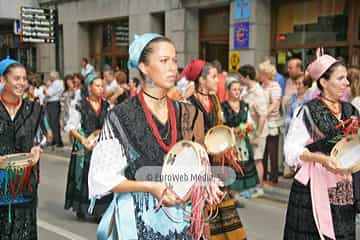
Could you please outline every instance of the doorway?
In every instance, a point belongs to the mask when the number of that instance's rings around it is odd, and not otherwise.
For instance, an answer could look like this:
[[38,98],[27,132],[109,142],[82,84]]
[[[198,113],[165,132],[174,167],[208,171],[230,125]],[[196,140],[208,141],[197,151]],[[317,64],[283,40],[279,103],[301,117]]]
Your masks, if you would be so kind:
[[229,6],[222,6],[224,7],[219,7],[203,9],[200,9],[199,14],[199,25],[200,35],[199,33],[200,41],[200,58],[209,61],[218,60],[222,65],[223,69],[228,69],[229,36],[230,25],[229,21],[230,17],[230,10]]
[[222,65],[223,69],[227,69],[228,63],[228,58],[229,44],[226,42],[206,41],[208,42],[202,42],[200,46],[201,47],[200,58],[210,62],[216,60],[218,60]]

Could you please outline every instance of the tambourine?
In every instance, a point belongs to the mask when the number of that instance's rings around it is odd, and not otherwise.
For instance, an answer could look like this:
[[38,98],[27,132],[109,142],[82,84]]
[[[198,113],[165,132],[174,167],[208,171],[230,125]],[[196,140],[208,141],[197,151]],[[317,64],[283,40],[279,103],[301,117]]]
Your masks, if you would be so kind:
[[17,195],[25,190],[33,191],[32,180],[35,176],[35,181],[38,181],[37,173],[33,174],[33,169],[38,167],[36,164],[38,160],[34,161],[33,154],[29,153],[17,153],[1,156],[0,161],[0,175],[2,179],[1,184],[0,198],[3,202],[7,202],[11,204]]
[[225,151],[236,146],[236,140],[235,135],[230,127],[223,125],[218,125],[208,130],[208,131],[205,136],[204,143],[206,147],[207,151],[210,155],[216,155],[220,154]]
[[34,161],[33,160],[33,155],[30,153],[14,153],[16,154],[11,154],[5,155],[0,157],[0,169],[8,169],[10,165],[16,168],[23,168],[31,166],[37,163],[38,160]]
[[187,201],[189,197],[191,188],[195,182],[195,177],[200,176],[207,170],[204,161],[209,162],[207,152],[199,143],[183,140],[174,145],[171,149],[166,155],[164,159],[161,176],[161,180],[164,184],[172,189],[183,201]]
[[[212,178],[209,159],[206,151],[200,144],[186,140],[182,140],[174,145],[166,155],[165,157],[161,174],[161,180],[167,187],[164,191],[173,191],[184,202],[191,202],[192,206],[191,212],[182,217],[189,220],[191,224],[189,230],[194,239],[200,239],[200,237],[204,235],[205,227],[205,222],[214,215],[211,213],[207,216],[205,213],[207,202],[213,202],[216,198],[216,194],[212,182]],[[167,216],[175,221],[177,220],[168,213]],[[160,199],[158,207],[160,207],[162,200]],[[166,212],[168,210],[162,209]]]
[[212,163],[215,165],[229,165],[233,167],[237,171],[244,175],[242,168],[237,161],[240,159],[238,150],[236,146],[236,137],[233,131],[230,127],[223,125],[218,125],[208,130],[205,136],[204,143],[206,147],[207,152],[212,156]]
[[334,158],[339,168],[351,171],[352,173],[360,171],[360,142],[359,137],[355,136],[353,137],[345,137],[341,140],[333,147],[331,151],[330,156]]

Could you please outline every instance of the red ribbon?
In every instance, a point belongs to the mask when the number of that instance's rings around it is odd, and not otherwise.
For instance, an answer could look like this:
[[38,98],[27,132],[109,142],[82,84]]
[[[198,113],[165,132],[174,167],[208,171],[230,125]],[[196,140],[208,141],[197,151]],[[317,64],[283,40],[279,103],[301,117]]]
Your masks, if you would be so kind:
[[359,127],[360,122],[360,118],[350,118],[346,120],[341,122],[336,125],[336,128],[344,128],[340,131],[346,136],[350,135],[354,135],[358,134],[358,133],[360,126]]

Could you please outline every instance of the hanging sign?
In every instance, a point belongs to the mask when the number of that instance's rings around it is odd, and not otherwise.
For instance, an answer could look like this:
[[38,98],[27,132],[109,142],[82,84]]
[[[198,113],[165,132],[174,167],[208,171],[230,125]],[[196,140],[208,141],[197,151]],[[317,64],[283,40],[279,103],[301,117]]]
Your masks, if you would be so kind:
[[249,22],[241,22],[239,23],[235,23],[233,27],[234,33],[234,48],[236,49],[245,48],[249,48],[249,31],[250,33],[249,26]]
[[242,20],[249,19],[251,14],[251,1],[249,0],[235,0],[234,3],[233,13],[235,21],[236,20]]
[[55,9],[48,9],[28,7],[22,6],[20,16],[21,32],[20,34],[22,42],[45,43],[55,43],[56,35],[55,37],[56,32],[57,20],[57,13]]

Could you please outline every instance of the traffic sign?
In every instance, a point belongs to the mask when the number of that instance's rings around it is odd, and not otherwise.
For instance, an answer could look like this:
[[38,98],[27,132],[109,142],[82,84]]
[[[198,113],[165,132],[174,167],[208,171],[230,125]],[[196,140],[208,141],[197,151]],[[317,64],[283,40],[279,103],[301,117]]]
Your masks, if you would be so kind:
[[230,51],[229,54],[229,72],[237,72],[240,68],[240,51]]

